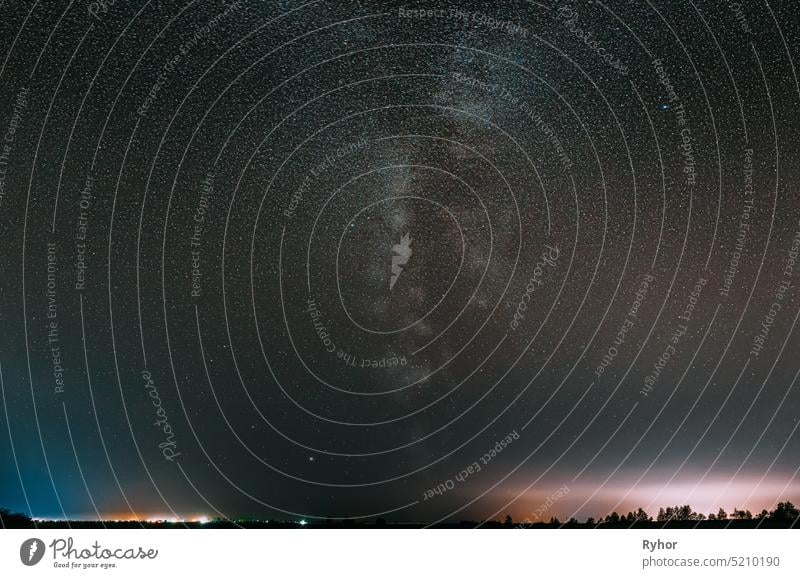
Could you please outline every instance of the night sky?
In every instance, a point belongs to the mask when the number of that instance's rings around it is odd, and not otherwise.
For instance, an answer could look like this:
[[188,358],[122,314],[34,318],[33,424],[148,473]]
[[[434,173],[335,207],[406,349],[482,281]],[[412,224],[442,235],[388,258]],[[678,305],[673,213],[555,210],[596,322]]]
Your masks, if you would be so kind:
[[794,1],[642,0],[561,2],[225,1],[0,1],[0,482],[0,505],[39,518],[385,518],[398,521],[579,518],[686,503],[701,511],[772,508],[778,500],[800,500],[800,328],[800,204],[799,13]]

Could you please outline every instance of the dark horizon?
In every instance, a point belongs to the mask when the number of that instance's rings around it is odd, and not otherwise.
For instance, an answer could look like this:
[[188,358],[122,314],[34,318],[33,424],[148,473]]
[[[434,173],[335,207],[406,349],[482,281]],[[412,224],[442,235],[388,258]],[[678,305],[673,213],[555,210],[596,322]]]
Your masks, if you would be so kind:
[[23,514],[0,507],[0,529],[32,527],[42,528],[81,527],[185,527],[189,528],[250,527],[369,527],[381,526],[428,527],[457,527],[496,526],[521,528],[532,527],[572,527],[576,526],[641,528],[645,527],[718,528],[749,528],[754,527],[800,529],[800,512],[792,502],[778,502],[773,510],[764,510],[754,513],[746,509],[735,508],[729,513],[722,508],[707,515],[693,510],[689,505],[661,507],[654,517],[641,508],[627,513],[612,512],[604,517],[590,517],[582,521],[573,518],[563,521],[552,515],[547,519],[526,519],[514,521],[513,517],[507,514],[502,520],[473,520],[446,521],[433,524],[422,522],[378,517],[372,520],[345,518],[262,519],[245,516],[227,519],[217,518],[192,518],[176,519],[172,518],[94,519],[59,519],[31,518]]
[[597,519],[593,517],[580,521],[574,518],[563,521],[553,516],[548,520],[527,520],[515,521],[509,514],[502,520],[460,520],[456,522],[441,522],[434,524],[379,518],[372,520],[334,519],[267,520],[251,518],[187,520],[54,520],[30,519],[25,516],[0,509],[0,529],[36,528],[40,529],[127,528],[156,529],[181,528],[193,529],[254,528],[268,529],[273,528],[326,528],[480,528],[495,529],[562,528],[695,529],[742,529],[746,528],[783,529],[800,529],[800,511],[790,502],[782,502],[772,511],[764,510],[755,514],[747,510],[735,509],[730,515],[722,509],[708,515],[693,511],[689,506],[662,507],[655,518],[641,509],[623,514],[612,513]]

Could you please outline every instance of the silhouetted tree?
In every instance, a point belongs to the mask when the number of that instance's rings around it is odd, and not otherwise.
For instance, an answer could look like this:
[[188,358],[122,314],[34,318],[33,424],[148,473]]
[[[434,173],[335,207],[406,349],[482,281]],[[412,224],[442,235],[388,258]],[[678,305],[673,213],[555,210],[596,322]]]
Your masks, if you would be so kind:
[[652,517],[650,517],[640,506],[634,515],[636,521],[652,521]]
[[717,519],[720,520],[725,520],[728,518],[727,514],[723,508],[719,508],[717,515]]
[[24,514],[16,512],[12,512],[5,508],[0,508],[0,528],[26,528],[32,526],[32,521],[30,517]]
[[512,526],[513,524],[513,520],[511,516],[510,515],[506,515],[504,522],[504,525],[508,527]]
[[791,524],[796,521],[800,514],[797,508],[790,501],[778,503],[776,509],[770,513],[770,519],[778,522]]
[[673,507],[670,506],[665,509],[660,509],[657,521],[662,522],[667,522],[672,520],[677,519],[678,513],[679,508],[677,506]]
[[592,517],[588,517],[586,523],[588,525],[594,525],[595,523],[595,519]]

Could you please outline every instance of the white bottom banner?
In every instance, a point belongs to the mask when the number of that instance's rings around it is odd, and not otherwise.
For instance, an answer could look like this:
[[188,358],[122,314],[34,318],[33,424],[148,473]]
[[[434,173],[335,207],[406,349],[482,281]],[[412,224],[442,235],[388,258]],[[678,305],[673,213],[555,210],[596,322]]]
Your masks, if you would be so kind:
[[317,530],[29,530],[0,530],[1,576],[168,576],[172,573],[196,572],[200,577],[257,571],[259,576],[304,576],[391,577],[426,576],[486,577],[505,574],[574,576],[585,572],[597,576],[793,576],[799,576],[798,551],[800,532],[791,530],[506,530]]

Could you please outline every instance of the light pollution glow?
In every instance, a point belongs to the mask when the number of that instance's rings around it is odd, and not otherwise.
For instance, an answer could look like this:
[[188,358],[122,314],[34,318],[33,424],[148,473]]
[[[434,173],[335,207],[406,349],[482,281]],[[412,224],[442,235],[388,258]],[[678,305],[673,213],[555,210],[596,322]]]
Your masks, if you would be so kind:
[[[667,484],[663,482],[643,482],[637,484],[635,479],[614,481],[599,486],[596,482],[580,481],[566,487],[570,490],[564,495],[551,499],[564,484],[528,491],[507,510],[517,520],[548,521],[552,516],[562,520],[574,517],[580,520],[590,517],[602,517],[612,512],[625,513],[642,508],[655,518],[659,508],[687,504],[695,511],[708,515],[723,507],[729,514],[734,508],[750,510],[753,514],[774,508],[777,502],[796,499],[800,492],[800,480],[793,476],[763,478],[757,475],[739,476],[732,480],[720,476],[706,479],[701,485],[687,475]],[[502,498],[491,500],[499,509]],[[542,508],[549,498],[551,503],[550,507]],[[537,511],[542,513],[537,517],[533,515]]]

